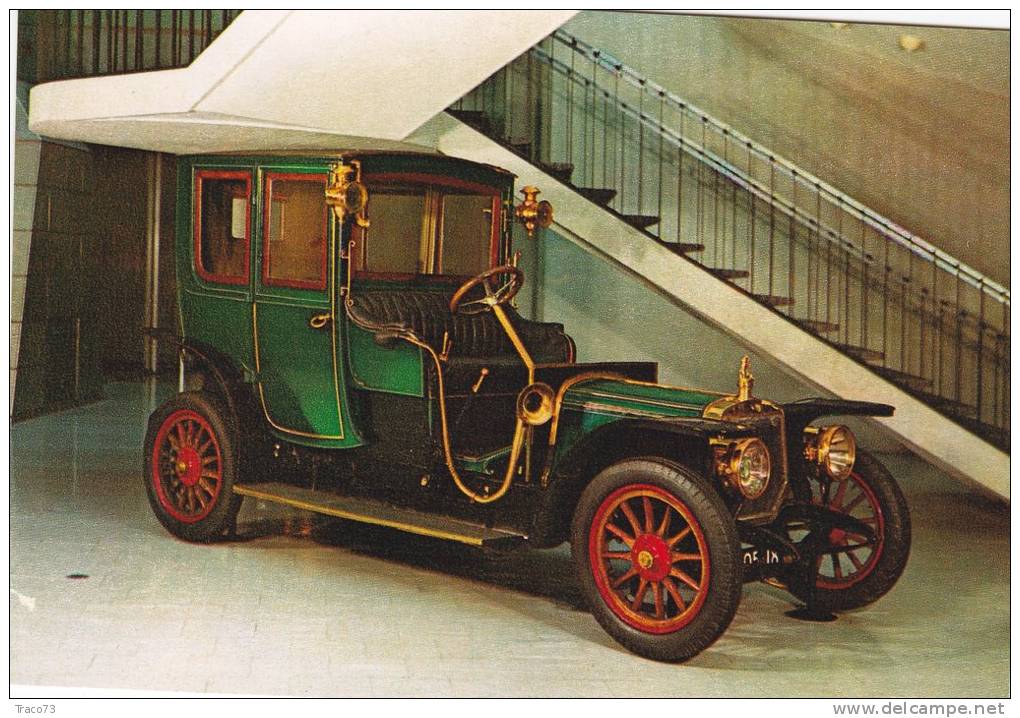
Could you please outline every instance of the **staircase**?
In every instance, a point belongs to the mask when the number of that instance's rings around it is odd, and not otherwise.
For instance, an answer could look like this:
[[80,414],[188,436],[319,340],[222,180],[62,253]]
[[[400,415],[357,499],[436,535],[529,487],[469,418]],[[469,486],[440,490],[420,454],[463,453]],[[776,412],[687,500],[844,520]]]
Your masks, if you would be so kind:
[[1008,453],[1010,433],[1010,291],[636,73],[621,62],[560,30],[496,73],[450,108],[449,113],[559,182],[683,261],[697,266],[989,444]]

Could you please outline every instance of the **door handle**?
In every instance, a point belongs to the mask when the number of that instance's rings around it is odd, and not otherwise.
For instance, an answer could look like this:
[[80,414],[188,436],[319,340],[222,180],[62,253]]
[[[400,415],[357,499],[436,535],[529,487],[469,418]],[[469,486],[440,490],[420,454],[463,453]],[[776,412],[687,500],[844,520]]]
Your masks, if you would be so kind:
[[320,330],[326,327],[332,319],[331,315],[328,313],[323,313],[319,314],[316,314],[309,318],[308,324],[310,328]]

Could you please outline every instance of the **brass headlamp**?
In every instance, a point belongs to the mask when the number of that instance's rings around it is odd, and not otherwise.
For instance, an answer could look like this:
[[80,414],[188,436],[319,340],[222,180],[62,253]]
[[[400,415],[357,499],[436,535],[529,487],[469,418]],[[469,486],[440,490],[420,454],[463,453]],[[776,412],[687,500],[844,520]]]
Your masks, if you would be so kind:
[[754,437],[734,441],[724,446],[716,458],[716,472],[747,499],[754,500],[763,495],[767,487],[771,474],[771,458],[767,447],[761,439]]
[[806,427],[804,437],[805,441],[804,456],[807,461],[818,465],[830,478],[840,481],[849,477],[854,467],[856,451],[856,443],[854,435],[848,427],[841,425],[835,425],[826,427]]

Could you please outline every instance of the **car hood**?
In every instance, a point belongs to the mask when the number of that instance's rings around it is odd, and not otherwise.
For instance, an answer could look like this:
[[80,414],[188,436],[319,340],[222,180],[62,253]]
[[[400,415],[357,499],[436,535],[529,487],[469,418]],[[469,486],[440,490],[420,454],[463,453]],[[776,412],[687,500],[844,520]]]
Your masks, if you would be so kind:
[[725,395],[692,389],[637,382],[601,379],[581,383],[567,389],[563,399],[564,407],[594,412],[632,416],[663,417],[701,417],[705,406]]

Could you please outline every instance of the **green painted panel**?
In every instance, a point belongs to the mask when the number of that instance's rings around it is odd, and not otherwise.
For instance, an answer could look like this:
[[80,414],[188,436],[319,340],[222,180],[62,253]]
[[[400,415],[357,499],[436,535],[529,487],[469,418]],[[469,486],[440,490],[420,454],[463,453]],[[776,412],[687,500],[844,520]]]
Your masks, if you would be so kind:
[[607,380],[599,380],[584,383],[570,389],[564,399],[565,405],[585,408],[589,412],[613,415],[627,415],[631,413],[665,417],[688,416],[700,416],[705,406],[721,395],[696,390],[657,385],[629,383]]
[[423,380],[422,351],[418,348],[405,342],[398,342],[391,348],[384,348],[375,343],[371,333],[354,326],[348,322],[346,326],[351,377],[352,381],[360,388],[419,397],[424,396]]

